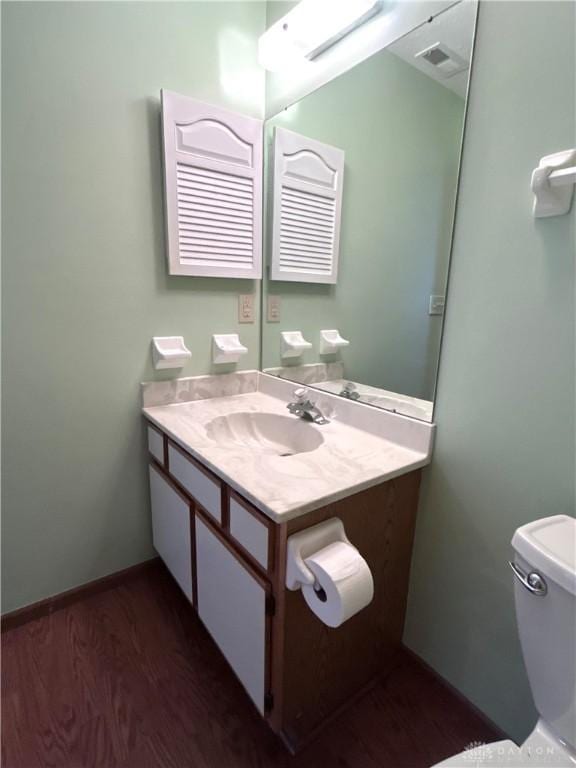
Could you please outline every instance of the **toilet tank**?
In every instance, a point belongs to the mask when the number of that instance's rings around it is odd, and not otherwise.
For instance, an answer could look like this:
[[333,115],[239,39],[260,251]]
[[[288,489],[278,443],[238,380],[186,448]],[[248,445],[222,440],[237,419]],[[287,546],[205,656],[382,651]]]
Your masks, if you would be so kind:
[[559,515],[532,522],[517,529],[511,542],[515,552],[513,567],[515,574],[514,585],[517,622],[525,665],[536,707],[542,719],[558,737],[574,749],[576,742],[576,520],[566,515]]

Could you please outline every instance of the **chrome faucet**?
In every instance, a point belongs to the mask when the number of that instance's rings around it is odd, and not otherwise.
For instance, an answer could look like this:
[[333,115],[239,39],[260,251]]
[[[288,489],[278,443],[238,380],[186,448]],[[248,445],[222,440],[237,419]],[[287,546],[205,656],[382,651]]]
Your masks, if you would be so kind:
[[353,400],[357,400],[360,398],[360,394],[357,390],[357,386],[352,382],[347,382],[342,391],[338,394],[345,398]]
[[325,417],[317,406],[309,399],[309,390],[306,388],[297,388],[294,392],[295,401],[287,404],[287,409],[294,415],[304,420],[312,422],[319,425],[329,424],[329,420]]

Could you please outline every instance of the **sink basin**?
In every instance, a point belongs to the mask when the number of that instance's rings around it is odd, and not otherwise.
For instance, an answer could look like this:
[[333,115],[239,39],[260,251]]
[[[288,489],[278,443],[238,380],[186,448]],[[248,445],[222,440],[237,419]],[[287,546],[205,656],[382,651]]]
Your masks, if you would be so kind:
[[223,445],[232,443],[265,453],[284,457],[314,451],[325,441],[318,428],[297,418],[270,413],[239,412],[215,418],[206,425],[207,437]]

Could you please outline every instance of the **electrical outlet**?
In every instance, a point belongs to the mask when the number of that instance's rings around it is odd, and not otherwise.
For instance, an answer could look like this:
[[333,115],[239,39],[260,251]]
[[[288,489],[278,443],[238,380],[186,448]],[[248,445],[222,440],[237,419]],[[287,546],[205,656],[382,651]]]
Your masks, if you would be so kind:
[[431,295],[429,301],[429,315],[443,315],[444,311],[445,301],[445,295]]
[[238,300],[238,323],[254,323],[254,294],[246,294],[244,295],[239,295]]
[[276,295],[268,295],[267,304],[267,321],[271,323],[280,322],[281,307],[281,303],[280,296]]

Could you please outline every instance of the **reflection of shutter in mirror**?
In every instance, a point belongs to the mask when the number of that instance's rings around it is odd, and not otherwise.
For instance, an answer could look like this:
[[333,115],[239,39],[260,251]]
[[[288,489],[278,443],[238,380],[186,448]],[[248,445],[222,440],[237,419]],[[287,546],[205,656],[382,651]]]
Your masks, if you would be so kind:
[[337,277],[340,220],[344,163],[344,152],[337,148],[281,128],[276,128],[275,138],[274,181],[274,211],[271,279],[278,280],[324,283],[336,283]]
[[330,276],[332,272],[336,200],[317,195],[311,192],[298,191],[283,185],[281,195],[281,221],[279,266],[282,271],[297,270],[306,273]]

